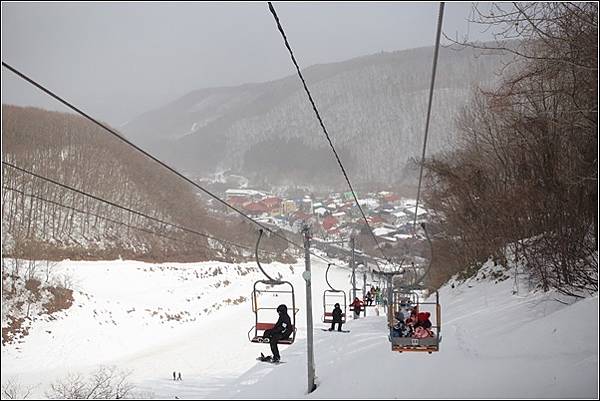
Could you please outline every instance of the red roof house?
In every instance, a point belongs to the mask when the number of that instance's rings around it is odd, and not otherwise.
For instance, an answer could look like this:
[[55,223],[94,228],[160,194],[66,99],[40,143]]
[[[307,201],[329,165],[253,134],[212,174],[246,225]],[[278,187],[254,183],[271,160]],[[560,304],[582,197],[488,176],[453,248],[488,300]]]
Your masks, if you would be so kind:
[[257,201],[259,202],[251,202],[243,206],[244,209],[248,212],[253,214],[257,214],[268,213],[270,209],[270,208],[261,201]]
[[336,218],[330,215],[327,215],[323,220],[322,224],[324,229],[328,231],[335,226],[337,226],[339,222],[338,221]]

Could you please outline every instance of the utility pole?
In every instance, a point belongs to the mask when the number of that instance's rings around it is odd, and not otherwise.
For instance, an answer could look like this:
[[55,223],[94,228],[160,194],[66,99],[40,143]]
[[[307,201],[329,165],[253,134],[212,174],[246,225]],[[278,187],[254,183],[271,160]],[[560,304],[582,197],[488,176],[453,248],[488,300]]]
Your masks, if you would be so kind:
[[[355,264],[355,243],[354,236],[352,236],[350,240],[351,250],[351,257],[352,279],[352,284],[353,288],[352,289],[353,292],[352,303],[356,297],[356,285]],[[357,319],[357,315],[355,312],[353,315],[353,319]]]
[[388,316],[388,321],[391,323],[392,320],[391,315],[393,311],[393,301],[394,303],[393,294],[393,277],[398,274],[402,273],[399,271],[389,272],[385,272],[381,271],[377,273],[386,280],[387,288],[387,292],[386,296],[387,300],[387,309],[384,308]]
[[306,299],[307,305],[306,309],[307,327],[307,358],[308,380],[308,395],[316,389],[313,344],[313,327],[312,304],[311,279],[310,250],[310,234],[309,227],[305,224],[302,230],[304,237],[305,269],[303,276],[306,283]]
[[[366,284],[367,276],[366,272],[363,272],[363,297],[364,299],[367,295],[367,288]],[[366,317],[366,311],[367,309],[365,304],[364,311],[364,317]]]

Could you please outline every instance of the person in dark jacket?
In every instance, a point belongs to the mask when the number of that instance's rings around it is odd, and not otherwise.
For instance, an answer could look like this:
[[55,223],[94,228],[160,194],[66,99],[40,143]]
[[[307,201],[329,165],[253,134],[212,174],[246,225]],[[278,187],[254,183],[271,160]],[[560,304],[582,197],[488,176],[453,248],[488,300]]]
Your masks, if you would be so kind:
[[272,357],[272,362],[280,362],[280,356],[277,344],[280,340],[288,339],[293,332],[294,329],[292,325],[290,317],[287,312],[287,307],[284,303],[277,307],[277,311],[279,315],[279,318],[274,327],[265,331],[263,335],[264,338],[268,338],[273,356]]
[[406,327],[404,319],[404,315],[401,311],[397,311],[394,316],[394,322],[393,320],[394,325],[392,327],[392,337],[402,337],[404,336],[404,332],[406,329]]
[[343,315],[343,311],[342,311],[339,303],[336,303],[332,312],[332,323],[330,329],[329,327],[329,331],[333,331],[337,322],[338,326],[338,331],[342,331],[342,327],[343,321],[342,317]]

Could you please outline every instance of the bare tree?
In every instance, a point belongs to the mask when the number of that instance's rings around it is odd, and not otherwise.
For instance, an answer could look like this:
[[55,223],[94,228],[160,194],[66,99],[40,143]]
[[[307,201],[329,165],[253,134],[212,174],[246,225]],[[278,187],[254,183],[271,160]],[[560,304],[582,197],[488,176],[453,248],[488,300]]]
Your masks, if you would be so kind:
[[38,386],[32,385],[24,385],[20,383],[17,379],[13,378],[8,378],[2,385],[2,399],[27,399],[31,394],[31,392]]
[[70,374],[66,378],[51,384],[50,390],[46,394],[49,398],[56,399],[121,399],[126,398],[130,394],[134,387],[128,380],[131,372],[120,371],[114,366],[102,366],[86,378],[80,374]]
[[454,242],[467,263],[475,263],[491,256],[501,257],[503,246],[515,243],[514,257],[526,260],[530,275],[539,280],[543,289],[555,288],[567,294],[574,295],[581,291],[597,291],[597,169],[598,125],[597,66],[598,38],[597,3],[513,3],[508,8],[503,4],[491,4],[488,13],[475,9],[478,22],[499,30],[498,36],[504,39],[521,38],[520,42],[511,46],[462,43],[466,45],[508,51],[515,56],[509,68],[505,69],[502,83],[496,90],[480,91],[458,120],[459,139],[453,152],[438,156],[427,161],[429,183],[428,202],[438,213],[438,221],[443,228],[446,240]]

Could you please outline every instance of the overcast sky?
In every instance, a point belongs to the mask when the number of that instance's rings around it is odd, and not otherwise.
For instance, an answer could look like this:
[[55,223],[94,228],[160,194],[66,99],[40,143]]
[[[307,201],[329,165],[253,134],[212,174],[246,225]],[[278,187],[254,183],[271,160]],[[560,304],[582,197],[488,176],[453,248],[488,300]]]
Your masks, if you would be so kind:
[[[12,3],[2,2],[2,60],[25,73],[89,113],[117,127],[141,113],[161,106],[195,89],[274,80],[296,72],[265,2],[237,3]],[[383,51],[391,51],[433,45],[439,3],[339,3],[275,3],[274,5],[302,68],[315,64],[339,61]],[[60,105],[2,68],[2,103],[28,105],[63,110]],[[489,40],[478,28],[467,24],[471,3],[446,3],[443,31],[450,36],[469,34],[471,40]]]

